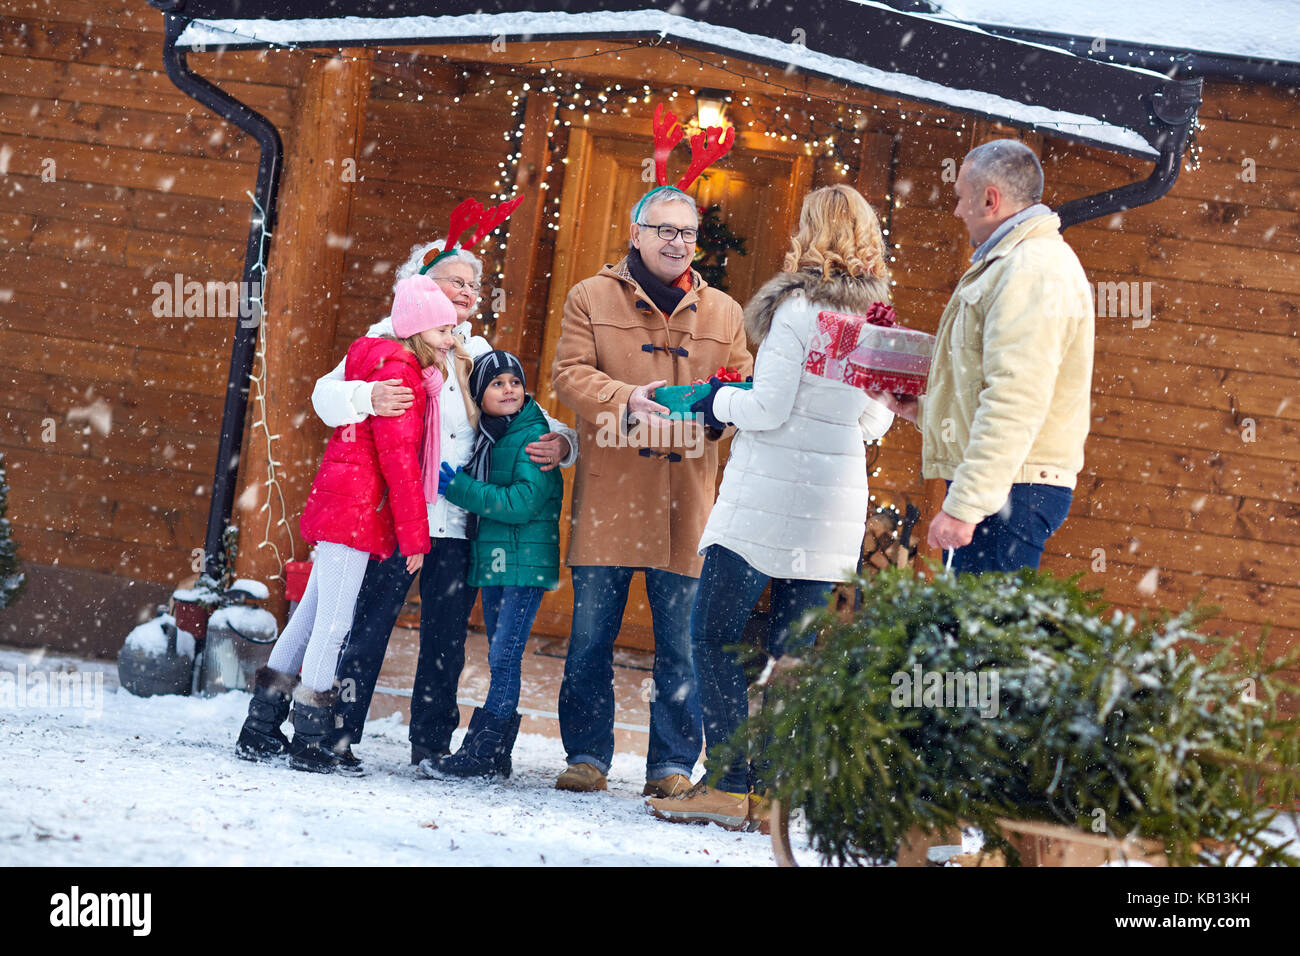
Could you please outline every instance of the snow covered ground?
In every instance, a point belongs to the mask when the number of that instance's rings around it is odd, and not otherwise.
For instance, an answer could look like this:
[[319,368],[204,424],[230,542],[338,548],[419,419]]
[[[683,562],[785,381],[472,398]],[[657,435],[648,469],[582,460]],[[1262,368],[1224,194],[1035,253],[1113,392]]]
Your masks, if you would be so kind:
[[[360,779],[294,772],[284,766],[247,763],[234,757],[233,745],[247,708],[248,695],[236,692],[209,699],[173,696],[138,699],[117,687],[116,665],[0,648],[0,675],[29,675],[0,690],[0,865],[119,866],[152,865],[426,865],[773,866],[770,838],[759,834],[735,834],[713,826],[679,826],[651,819],[643,806],[644,756],[616,756],[608,793],[584,795],[554,791],[553,780],[564,766],[558,739],[522,734],[514,753],[515,775],[501,784],[425,780],[409,766],[406,727],[397,716],[368,723],[362,754],[370,771]],[[48,696],[31,693],[35,673],[74,675],[81,705],[49,706]],[[800,862],[816,865],[816,856],[804,850]],[[26,700],[13,696],[20,683],[26,688]]]
[[[250,697],[238,691],[211,698],[171,696],[140,698],[119,689],[115,664],[0,647],[0,866],[217,866],[300,865],[605,866],[774,866],[770,837],[727,832],[715,826],[678,826],[650,818],[643,804],[644,753],[617,754],[606,793],[585,795],[555,791],[552,783],[564,765],[561,745],[553,735],[521,734],[514,752],[515,775],[497,783],[428,781],[410,767],[406,724],[399,714],[369,722],[359,752],[369,769],[363,778],[298,773],[282,765],[248,763],[235,757],[232,749]],[[796,823],[793,836],[800,865],[818,866]],[[1279,841],[1298,838],[1294,816],[1278,819]]]

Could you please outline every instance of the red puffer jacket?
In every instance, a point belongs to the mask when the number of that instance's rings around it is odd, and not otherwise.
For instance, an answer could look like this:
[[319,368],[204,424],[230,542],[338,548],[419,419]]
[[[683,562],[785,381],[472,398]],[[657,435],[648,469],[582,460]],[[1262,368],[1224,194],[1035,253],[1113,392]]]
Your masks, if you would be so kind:
[[364,336],[349,346],[344,373],[348,380],[382,381],[396,378],[415,393],[414,404],[398,417],[371,416],[358,424],[336,428],[330,439],[321,466],[314,481],[300,521],[300,531],[305,541],[339,543],[386,560],[398,546],[405,557],[430,551],[430,536],[419,464],[419,450],[424,428],[426,397],[419,364],[414,354],[394,340]]

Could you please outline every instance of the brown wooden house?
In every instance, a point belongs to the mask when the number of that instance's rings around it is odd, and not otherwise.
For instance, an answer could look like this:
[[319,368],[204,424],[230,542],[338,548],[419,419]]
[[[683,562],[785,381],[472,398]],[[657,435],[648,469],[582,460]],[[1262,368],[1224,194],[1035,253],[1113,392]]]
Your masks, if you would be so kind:
[[[992,136],[1021,136],[1041,153],[1052,207],[1070,203],[1076,217],[1066,235],[1099,290],[1093,429],[1071,519],[1051,541],[1045,568],[1084,576],[1122,608],[1180,607],[1199,593],[1224,607],[1217,627],[1254,633],[1270,622],[1277,650],[1300,636],[1300,546],[1293,541],[1300,511],[1300,140],[1296,63],[1183,51],[1175,81],[1154,68],[1168,50],[1111,42],[1107,59],[1090,55],[1086,38],[982,32],[911,9],[823,0],[786,19],[779,4],[674,4],[670,12],[613,3],[587,14],[524,14],[504,0],[463,16],[446,4],[356,3],[352,21],[276,17],[273,4],[196,2],[105,2],[10,0],[0,18],[0,350],[11,519],[30,578],[28,595],[0,618],[0,641],[114,653],[132,622],[218,552],[226,514],[239,529],[239,570],[270,582],[288,557],[305,558],[296,520],[328,435],[308,403],[312,384],[389,305],[394,270],[414,244],[440,237],[458,200],[528,197],[507,225],[485,243],[484,333],[522,356],[540,402],[563,418],[548,381],[566,289],[623,254],[626,212],[641,193],[655,102],[689,119],[706,99],[722,99],[738,145],[698,186],[747,247],[727,260],[727,291],[742,302],[777,269],[804,193],[828,182],[855,184],[880,211],[893,245],[896,307],[907,325],[932,331],[968,254],[950,186],[966,150]],[[929,515],[939,499],[920,479],[918,435],[902,423],[883,440],[873,490],[879,503],[917,502]],[[565,584],[543,604],[536,631],[566,635],[569,599]],[[643,643],[649,617],[634,591],[624,637]],[[1189,78],[1204,80],[1192,153],[1182,151],[1198,95]]]

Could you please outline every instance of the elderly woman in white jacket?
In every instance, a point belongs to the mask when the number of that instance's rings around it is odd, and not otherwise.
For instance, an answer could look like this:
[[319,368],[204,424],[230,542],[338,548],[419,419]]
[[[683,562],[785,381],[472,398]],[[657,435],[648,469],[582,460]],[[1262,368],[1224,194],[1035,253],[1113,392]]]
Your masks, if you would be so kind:
[[[460,720],[456,691],[464,660],[464,641],[476,591],[466,583],[471,546],[466,537],[466,513],[440,496],[428,505],[431,547],[420,573],[421,613],[420,646],[411,704],[411,764],[449,752],[450,739]],[[349,746],[359,740],[387,645],[412,580],[402,560],[370,562],[358,597],[353,623],[336,675],[342,686],[335,716],[342,722],[331,745],[346,761],[356,763]],[[472,335],[471,319],[477,313],[482,263],[468,251],[458,249],[450,256],[437,260],[427,274],[439,284],[457,310],[455,377],[444,384],[441,405],[441,458],[455,468],[467,464],[474,444],[478,411],[468,392],[467,379],[474,357],[492,349],[484,338]],[[344,380],[342,363],[316,383],[312,398],[317,415],[331,428],[357,423],[369,415],[398,415],[410,405],[414,396],[397,382],[370,383]],[[542,470],[573,465],[577,455],[576,432],[547,415],[551,432],[525,449]],[[396,281],[418,272],[429,250],[444,248],[441,242],[416,245],[407,261],[397,272]],[[390,317],[373,324],[367,335],[392,335]]]
[[[890,295],[884,243],[875,213],[857,190],[839,184],[809,193],[783,271],[767,283],[745,307],[746,332],[758,345],[752,390],[718,386],[698,407],[713,428],[732,423],[738,428],[716,502],[698,548],[705,558],[691,623],[692,646],[708,748],[727,742],[747,715],[747,685],[741,661],[728,647],[738,643],[743,629],[765,587],[771,582],[769,652],[778,658],[805,612],[825,605],[833,584],[856,570],[869,506],[865,444],[884,435],[895,415],[855,387],[809,373],[803,369],[821,310],[864,314],[873,301],[888,302]],[[715,789],[701,783],[682,796],[648,801],[654,815],[675,822],[713,822],[739,830],[757,822],[761,782],[754,779],[753,767],[741,758],[728,768]]]

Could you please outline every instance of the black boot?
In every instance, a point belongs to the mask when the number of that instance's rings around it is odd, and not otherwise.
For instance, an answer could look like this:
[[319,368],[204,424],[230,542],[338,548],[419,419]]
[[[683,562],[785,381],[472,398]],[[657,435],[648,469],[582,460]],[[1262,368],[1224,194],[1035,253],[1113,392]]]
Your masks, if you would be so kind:
[[358,777],[363,773],[357,759],[347,760],[325,743],[335,726],[333,709],[336,698],[334,691],[318,692],[300,684],[293,696],[293,716],[294,737],[290,745],[290,767],[298,770],[321,773],[341,773]]
[[507,726],[498,762],[498,766],[501,776],[510,777],[513,769],[511,756],[519,730],[521,719],[519,712],[513,712]]
[[494,717],[481,708],[476,708],[472,715],[465,738],[460,748],[455,754],[435,760],[425,760],[420,765],[420,771],[426,776],[440,779],[509,776],[512,770],[509,753],[518,730],[519,717],[517,713],[504,719]]
[[298,682],[297,677],[262,667],[256,672],[252,699],[236,745],[237,756],[254,761],[281,758],[289,752],[289,740],[280,729],[290,711],[290,696]]
[[411,757],[410,762],[412,766],[417,766],[425,760],[431,760],[436,763],[441,757],[448,756],[450,752],[447,748],[438,749],[423,746],[412,742],[411,747]]

